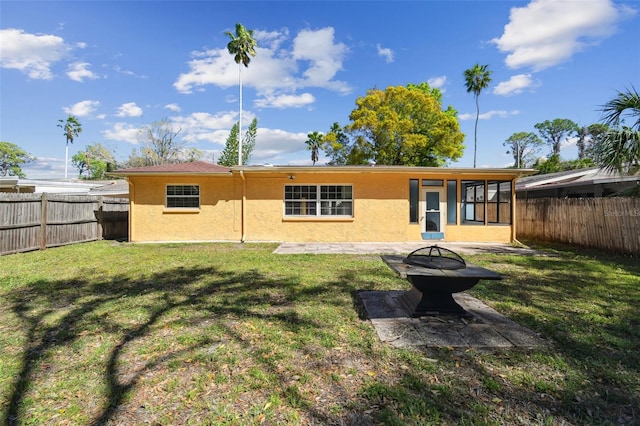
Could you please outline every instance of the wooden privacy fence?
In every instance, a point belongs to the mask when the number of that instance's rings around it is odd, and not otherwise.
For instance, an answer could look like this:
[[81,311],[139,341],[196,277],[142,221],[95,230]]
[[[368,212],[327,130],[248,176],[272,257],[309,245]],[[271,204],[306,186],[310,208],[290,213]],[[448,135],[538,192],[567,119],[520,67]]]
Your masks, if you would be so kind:
[[126,238],[128,234],[128,200],[99,196],[45,194],[0,194],[0,254],[8,254],[101,239],[117,239]]
[[636,255],[640,255],[640,198],[615,197],[608,198],[557,199],[545,198],[523,200],[517,200],[516,222],[517,238],[573,244],[585,247],[602,249],[606,251]]

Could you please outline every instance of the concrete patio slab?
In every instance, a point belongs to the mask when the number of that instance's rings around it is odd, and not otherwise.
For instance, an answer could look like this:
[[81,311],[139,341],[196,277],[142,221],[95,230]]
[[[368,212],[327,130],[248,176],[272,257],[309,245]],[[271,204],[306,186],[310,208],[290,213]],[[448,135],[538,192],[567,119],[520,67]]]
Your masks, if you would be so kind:
[[531,348],[546,345],[545,341],[530,330],[505,317],[479,300],[465,293],[454,294],[455,300],[472,316],[463,318],[452,316],[428,316],[411,319],[398,299],[404,291],[395,291],[358,291],[355,296],[366,316],[372,323],[380,340],[400,348],[429,349],[429,348],[480,349]]
[[417,249],[432,245],[437,245],[454,251],[459,254],[481,254],[485,253],[500,254],[545,255],[542,252],[525,247],[502,243],[453,243],[433,241],[423,241],[419,242],[385,242],[351,243],[347,242],[325,243],[283,242],[273,252],[277,254],[392,254],[405,255]]

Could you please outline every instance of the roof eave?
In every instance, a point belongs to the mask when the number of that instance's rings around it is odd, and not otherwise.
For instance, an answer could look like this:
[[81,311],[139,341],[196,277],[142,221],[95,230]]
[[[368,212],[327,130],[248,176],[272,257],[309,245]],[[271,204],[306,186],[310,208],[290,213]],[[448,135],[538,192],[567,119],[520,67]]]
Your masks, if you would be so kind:
[[406,173],[426,173],[451,175],[458,174],[509,174],[519,176],[535,174],[538,170],[532,169],[492,168],[461,168],[439,167],[394,166],[251,166],[237,167],[231,167],[232,172],[255,173],[308,173],[312,172],[333,173]]

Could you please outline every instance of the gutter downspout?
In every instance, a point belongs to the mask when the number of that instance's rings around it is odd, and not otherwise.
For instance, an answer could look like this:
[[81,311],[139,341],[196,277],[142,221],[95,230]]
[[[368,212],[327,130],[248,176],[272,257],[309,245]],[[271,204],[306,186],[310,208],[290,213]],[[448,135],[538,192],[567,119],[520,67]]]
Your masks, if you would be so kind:
[[134,214],[135,206],[135,188],[133,182],[127,177],[124,179],[128,182],[129,196],[129,204],[128,237],[128,241],[133,243],[134,239],[133,230],[134,229],[133,225],[135,213]]
[[517,177],[511,180],[511,188],[512,192],[511,195],[512,199],[511,206],[512,229],[511,233],[512,233],[511,237],[512,243],[522,244],[517,239],[517,215],[516,217],[517,210],[517,206],[516,185]]
[[241,213],[241,243],[245,242],[245,214],[246,192],[246,179],[242,170],[240,170],[240,174],[242,181],[242,190]]

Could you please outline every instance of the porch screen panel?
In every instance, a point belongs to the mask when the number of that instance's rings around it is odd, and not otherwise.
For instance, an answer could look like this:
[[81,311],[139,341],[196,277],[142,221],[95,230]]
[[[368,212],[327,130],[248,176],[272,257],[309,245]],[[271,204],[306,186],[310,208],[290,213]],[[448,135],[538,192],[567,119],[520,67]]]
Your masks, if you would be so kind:
[[462,213],[461,211],[463,223],[484,223],[485,217],[485,181],[462,181]]
[[511,224],[511,181],[494,181],[492,182],[488,182],[487,189],[487,223]]

